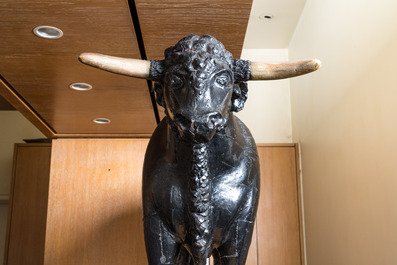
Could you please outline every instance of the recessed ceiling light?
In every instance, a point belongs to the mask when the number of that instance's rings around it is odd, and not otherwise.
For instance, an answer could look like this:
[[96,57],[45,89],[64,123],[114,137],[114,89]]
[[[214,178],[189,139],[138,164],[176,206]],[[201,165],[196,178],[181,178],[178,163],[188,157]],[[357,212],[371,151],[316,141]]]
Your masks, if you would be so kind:
[[57,28],[56,27],[43,25],[44,26],[39,26],[33,29],[33,33],[37,36],[48,39],[57,39],[62,37],[63,35],[63,31]]
[[75,90],[81,91],[85,91],[90,90],[92,89],[92,85],[91,85],[87,83],[74,83],[69,86],[69,87]]
[[269,20],[273,19],[274,16],[269,14],[261,14],[259,17],[259,19],[264,20]]
[[97,118],[92,121],[98,124],[109,124],[111,121],[109,119],[105,118]]

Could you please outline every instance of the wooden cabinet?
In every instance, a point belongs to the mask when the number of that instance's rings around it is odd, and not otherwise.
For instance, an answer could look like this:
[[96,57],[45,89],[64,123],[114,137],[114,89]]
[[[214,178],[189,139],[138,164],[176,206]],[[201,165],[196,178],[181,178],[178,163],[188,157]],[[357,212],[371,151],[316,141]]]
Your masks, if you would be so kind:
[[[66,139],[53,141],[52,147],[47,144],[16,144],[5,258],[5,265],[63,265],[82,264],[87,265],[130,264],[143,265],[147,264],[143,238],[143,231],[141,197],[141,179],[143,159],[148,139]],[[271,145],[258,147],[261,163],[262,177],[260,202],[254,234],[247,265],[294,265],[303,264],[302,230],[301,230],[299,181],[295,144]]]
[[52,146],[24,145],[17,145],[13,181],[13,191],[10,198],[10,205],[7,244],[4,264],[9,265],[106,265],[113,264],[118,265],[147,264],[143,236],[141,197],[141,178],[144,154],[148,139],[111,139],[105,140],[83,139],[81,140],[54,140]]
[[261,188],[260,201],[257,215],[256,236],[255,241],[257,249],[257,261],[253,263],[247,263],[247,265],[252,265],[256,264],[261,265],[294,265],[305,264],[304,260],[303,229],[302,230],[300,181],[297,154],[297,145],[271,145],[269,146],[259,146],[258,150],[261,161]]
[[147,264],[143,235],[141,196],[141,179],[144,155],[148,141],[147,139],[85,139],[69,140],[65,139],[53,141],[50,178],[44,265],[81,265],[107,265],[112,264],[116,265]]
[[6,238],[4,264],[21,265],[34,265],[43,264],[44,254],[48,190],[51,154],[51,146],[47,144],[16,144],[14,154],[14,163],[9,204],[8,225]]

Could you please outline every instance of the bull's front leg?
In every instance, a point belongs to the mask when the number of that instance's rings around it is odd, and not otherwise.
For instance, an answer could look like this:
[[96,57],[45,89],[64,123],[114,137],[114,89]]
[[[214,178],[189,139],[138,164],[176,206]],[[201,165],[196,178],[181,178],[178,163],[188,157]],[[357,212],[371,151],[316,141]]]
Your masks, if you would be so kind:
[[189,264],[190,258],[187,252],[183,246],[175,240],[173,235],[169,231],[166,227],[163,222],[160,218],[157,213],[153,213],[144,217],[144,231],[146,251],[149,265],[184,265]]
[[249,220],[236,220],[232,228],[231,238],[221,246],[213,251],[212,255],[213,255],[215,265],[244,265],[246,261],[251,240],[254,226],[254,222]]
[[212,254],[213,256],[215,265],[244,265],[246,261],[250,244],[251,242],[253,232],[257,206],[257,201],[258,191],[257,187],[252,187],[250,192],[247,197],[246,202],[242,206],[238,215],[229,229],[228,235],[228,239],[220,246],[216,249],[214,249]]

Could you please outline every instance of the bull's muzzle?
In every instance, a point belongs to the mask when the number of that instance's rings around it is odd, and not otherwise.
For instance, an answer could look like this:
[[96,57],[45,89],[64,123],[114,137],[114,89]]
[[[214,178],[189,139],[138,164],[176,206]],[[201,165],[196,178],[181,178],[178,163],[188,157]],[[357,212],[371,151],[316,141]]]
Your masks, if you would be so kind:
[[225,125],[226,119],[219,113],[209,113],[204,115],[198,116],[188,117],[179,113],[174,116],[174,122],[182,138],[192,140],[196,142],[207,142],[211,140],[215,133]]

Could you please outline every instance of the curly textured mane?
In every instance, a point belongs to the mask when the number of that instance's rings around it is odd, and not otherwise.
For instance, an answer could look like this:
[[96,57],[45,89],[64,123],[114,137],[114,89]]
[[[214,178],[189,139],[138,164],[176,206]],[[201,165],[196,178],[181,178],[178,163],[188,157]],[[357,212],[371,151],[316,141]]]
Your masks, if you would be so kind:
[[212,212],[211,203],[211,185],[209,180],[208,159],[208,152],[206,144],[195,144],[193,147],[193,151],[191,175],[189,181],[189,192],[190,198],[188,206],[189,206],[189,218],[192,225],[190,229],[188,237],[191,244],[191,250],[192,254],[196,260],[201,260],[209,251],[212,241],[212,232],[211,216]]
[[215,57],[228,65],[230,69],[232,69],[233,63],[233,58],[231,53],[225,49],[222,43],[217,40],[213,37],[208,35],[199,36],[191,34],[187,36],[179,41],[177,44],[166,49],[164,53],[165,57],[165,67],[172,66],[182,61],[186,53],[198,53],[211,55]]

